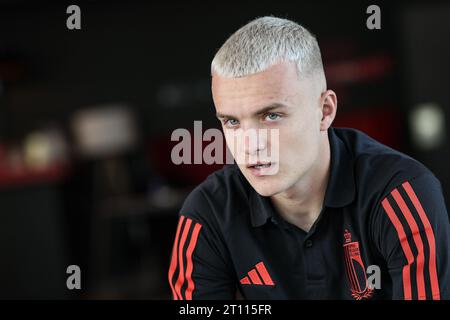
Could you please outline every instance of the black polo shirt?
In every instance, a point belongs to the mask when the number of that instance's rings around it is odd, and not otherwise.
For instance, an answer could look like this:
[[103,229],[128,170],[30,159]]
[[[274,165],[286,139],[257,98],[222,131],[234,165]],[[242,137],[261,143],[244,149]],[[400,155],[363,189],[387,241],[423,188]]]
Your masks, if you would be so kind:
[[270,198],[260,196],[249,184],[236,165],[229,165],[211,175],[189,195],[181,209],[169,271],[169,281],[174,299],[234,299],[237,291],[247,299],[450,299],[450,226],[440,184],[434,175],[419,162],[378,142],[358,130],[330,128],[328,132],[331,152],[331,165],[330,176],[321,213],[308,233],[281,218],[272,205]]

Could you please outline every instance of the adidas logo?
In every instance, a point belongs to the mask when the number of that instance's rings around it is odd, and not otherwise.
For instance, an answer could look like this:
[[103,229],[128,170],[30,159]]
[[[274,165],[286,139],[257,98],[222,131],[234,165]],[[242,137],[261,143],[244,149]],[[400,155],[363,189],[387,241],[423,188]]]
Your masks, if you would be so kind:
[[273,286],[275,285],[268,272],[263,262],[259,262],[256,266],[249,271],[247,276],[243,277],[240,281],[241,284],[246,285],[260,285]]

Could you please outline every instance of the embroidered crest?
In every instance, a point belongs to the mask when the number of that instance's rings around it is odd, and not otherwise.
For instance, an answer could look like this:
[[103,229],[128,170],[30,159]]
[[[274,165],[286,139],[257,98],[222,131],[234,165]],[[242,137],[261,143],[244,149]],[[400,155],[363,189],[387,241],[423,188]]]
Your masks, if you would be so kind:
[[369,287],[366,273],[364,264],[361,258],[359,244],[356,240],[352,242],[351,234],[346,228],[344,235],[345,242],[343,246],[344,248],[344,255],[345,265],[348,283],[349,283],[352,297],[357,300],[368,299],[373,295],[373,288]]

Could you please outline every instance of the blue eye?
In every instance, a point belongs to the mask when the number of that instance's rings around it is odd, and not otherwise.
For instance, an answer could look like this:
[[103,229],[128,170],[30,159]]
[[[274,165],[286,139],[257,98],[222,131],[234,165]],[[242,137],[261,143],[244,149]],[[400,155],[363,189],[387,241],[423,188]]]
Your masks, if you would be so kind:
[[269,121],[275,121],[279,119],[280,117],[281,119],[281,116],[275,113],[270,113],[266,115],[265,119]]
[[239,121],[235,119],[226,119],[228,120],[224,121],[224,125],[228,127],[236,127],[239,123]]

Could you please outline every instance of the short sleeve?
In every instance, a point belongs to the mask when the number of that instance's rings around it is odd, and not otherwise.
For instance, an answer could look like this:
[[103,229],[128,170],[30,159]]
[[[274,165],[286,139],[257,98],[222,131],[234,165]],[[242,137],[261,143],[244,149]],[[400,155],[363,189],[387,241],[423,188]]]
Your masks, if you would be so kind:
[[440,183],[433,175],[428,173],[403,182],[390,190],[381,200],[375,213],[373,235],[375,242],[386,262],[392,282],[393,295],[391,299],[403,299],[407,300],[416,299],[422,300],[429,299],[450,299],[450,230],[449,217],[445,204]]
[[234,299],[236,290],[236,280],[230,267],[230,263],[226,248],[220,236],[220,232],[211,221],[205,218],[207,207],[206,201],[197,190],[195,195],[191,194],[181,209],[172,252],[172,256],[169,269],[168,278],[174,300],[211,299]]

